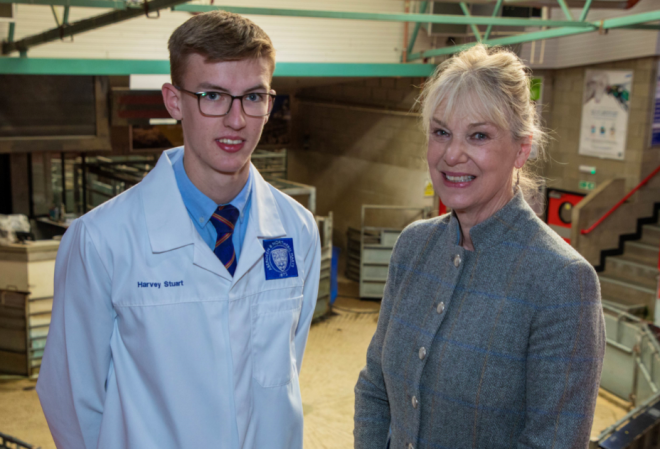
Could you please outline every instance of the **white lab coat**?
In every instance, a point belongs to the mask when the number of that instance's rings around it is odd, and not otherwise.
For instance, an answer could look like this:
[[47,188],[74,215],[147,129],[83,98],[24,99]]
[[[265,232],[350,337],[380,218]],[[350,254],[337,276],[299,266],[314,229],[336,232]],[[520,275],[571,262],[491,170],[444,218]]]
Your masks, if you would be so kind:
[[[62,239],[56,262],[53,314],[37,389],[48,422],[58,449],[121,449],[248,448],[289,449],[302,447],[303,416],[298,377],[317,296],[320,267],[319,233],[313,215],[294,200],[269,185],[252,165],[254,180],[251,209],[241,255],[233,278],[198,234],[183,204],[171,164],[184,153],[182,148],[165,151],[155,167],[141,183],[75,221]],[[265,280],[263,239],[292,238],[298,277]]]

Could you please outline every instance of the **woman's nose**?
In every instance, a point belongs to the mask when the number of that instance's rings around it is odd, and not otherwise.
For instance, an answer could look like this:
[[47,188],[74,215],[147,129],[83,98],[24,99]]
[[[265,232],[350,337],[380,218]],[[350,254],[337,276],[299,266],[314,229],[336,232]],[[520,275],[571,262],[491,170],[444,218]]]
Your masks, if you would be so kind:
[[462,143],[458,141],[452,140],[447,147],[443,158],[447,165],[453,166],[466,161],[467,160],[467,156],[465,152],[465,149]]

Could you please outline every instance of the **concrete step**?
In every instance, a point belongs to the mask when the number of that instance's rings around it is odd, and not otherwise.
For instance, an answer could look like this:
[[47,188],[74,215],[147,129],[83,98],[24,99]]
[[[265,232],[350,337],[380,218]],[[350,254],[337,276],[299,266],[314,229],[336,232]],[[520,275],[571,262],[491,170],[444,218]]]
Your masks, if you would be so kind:
[[658,270],[656,265],[648,263],[644,263],[634,260],[629,259],[625,256],[609,257],[606,258],[605,269],[602,275],[612,278],[649,288],[656,288],[658,277]]
[[608,298],[621,304],[630,306],[644,304],[650,311],[654,310],[655,297],[656,293],[655,288],[650,288],[603,275],[599,275],[601,290],[601,297]]
[[660,251],[659,246],[637,241],[626,241],[624,247],[624,253],[627,259],[637,261],[641,263],[648,264],[657,265]]
[[656,224],[657,225],[644,225],[642,228],[642,237],[640,240],[641,243],[647,243],[653,245],[657,247],[660,246],[660,226]]

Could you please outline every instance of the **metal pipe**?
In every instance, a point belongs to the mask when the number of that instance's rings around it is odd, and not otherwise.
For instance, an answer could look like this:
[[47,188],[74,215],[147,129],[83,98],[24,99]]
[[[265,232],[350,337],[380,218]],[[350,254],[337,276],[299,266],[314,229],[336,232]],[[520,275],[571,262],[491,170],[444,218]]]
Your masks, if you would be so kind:
[[61,198],[62,208],[60,218],[66,211],[66,184],[65,180],[66,176],[65,163],[65,155],[63,151],[60,155],[61,157],[61,189],[62,187]]
[[51,5],[50,8],[51,10],[57,26],[60,27],[61,25],[59,18],[55,9],[55,6]]
[[14,38],[15,30],[15,22],[10,22],[9,25],[8,36],[7,41],[9,42],[13,42]]
[[591,4],[593,0],[587,0],[583,8],[582,12],[580,16],[579,21],[585,21],[588,13],[590,9]]
[[[499,12],[501,8],[503,1],[504,0],[497,0],[497,2],[493,11],[492,16],[492,17],[496,17],[499,16]],[[484,35],[484,40],[488,40],[490,36],[492,29],[493,25],[488,25],[487,29]]]
[[[477,40],[477,42],[481,42],[482,40],[481,35],[478,28],[475,24],[471,23],[470,26]],[[459,4],[461,9],[466,17],[471,17],[471,15],[468,7],[466,3],[464,2],[460,2]]]
[[154,0],[143,4],[143,8],[135,9],[116,10],[100,15],[78,21],[64,28],[59,27],[13,42],[4,42],[2,45],[2,54],[7,55],[15,51],[23,52],[34,46],[76,35],[77,34],[120,22],[169,7],[185,2],[187,0]]
[[86,156],[83,154],[81,158],[82,159],[81,163],[82,181],[82,212],[83,214],[87,213],[88,209],[87,196],[87,171]]
[[557,0],[567,19],[571,21],[573,21],[574,20],[570,11],[570,10],[565,2],[565,0]]
[[[401,60],[403,63],[407,62],[408,44],[408,40],[409,22],[404,22],[403,43],[403,51]],[[408,14],[410,5],[409,4],[409,0],[406,0],[405,5],[405,13]]]
[[[414,45],[416,41],[421,24],[420,22],[417,22],[414,27],[412,35],[408,44],[406,55],[406,60],[408,55],[412,53]],[[425,14],[428,5],[428,1],[421,1],[420,6],[419,13]],[[503,1],[499,0],[497,1]]]

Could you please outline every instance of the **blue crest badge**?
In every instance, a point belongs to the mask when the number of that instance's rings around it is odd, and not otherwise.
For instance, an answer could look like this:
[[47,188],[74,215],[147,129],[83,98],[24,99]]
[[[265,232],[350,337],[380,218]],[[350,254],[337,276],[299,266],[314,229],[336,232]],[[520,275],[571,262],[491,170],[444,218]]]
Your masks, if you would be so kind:
[[292,238],[277,239],[265,240],[263,242],[265,251],[264,258],[264,264],[266,280],[281,279],[291,277],[298,277],[298,274],[295,257]]

